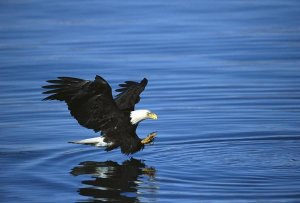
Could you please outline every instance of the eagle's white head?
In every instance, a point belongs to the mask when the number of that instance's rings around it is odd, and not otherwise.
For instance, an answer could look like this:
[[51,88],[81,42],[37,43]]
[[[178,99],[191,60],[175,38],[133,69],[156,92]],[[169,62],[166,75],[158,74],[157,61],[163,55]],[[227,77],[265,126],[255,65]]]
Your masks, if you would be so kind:
[[130,116],[132,125],[137,124],[142,121],[146,119],[154,119],[154,120],[158,119],[158,116],[154,113],[148,110],[134,110],[136,111],[131,111]]

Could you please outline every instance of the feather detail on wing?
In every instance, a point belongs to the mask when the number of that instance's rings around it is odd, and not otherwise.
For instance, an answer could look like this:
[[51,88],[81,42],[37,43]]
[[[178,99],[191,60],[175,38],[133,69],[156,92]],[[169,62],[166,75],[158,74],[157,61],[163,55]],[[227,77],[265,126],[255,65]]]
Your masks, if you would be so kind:
[[140,94],[142,93],[146,86],[148,82],[148,81],[145,77],[140,83],[132,81],[126,81],[125,83],[118,85],[122,88],[117,89],[116,92],[120,92],[115,98],[115,102],[120,110],[127,111],[133,111],[134,109],[135,104],[137,104],[140,100]]
[[47,97],[43,100],[56,100],[65,101],[67,104],[71,114],[78,122],[78,123],[87,128],[92,129],[96,131],[105,130],[108,125],[112,126],[119,121],[117,121],[120,116],[119,114],[121,113],[117,107],[112,97],[111,88],[109,84],[100,76],[96,76],[94,81],[83,80],[81,79],[69,77],[58,77],[58,80],[49,80],[47,82],[52,84],[44,86],[42,87],[49,90],[42,93],[51,95]]

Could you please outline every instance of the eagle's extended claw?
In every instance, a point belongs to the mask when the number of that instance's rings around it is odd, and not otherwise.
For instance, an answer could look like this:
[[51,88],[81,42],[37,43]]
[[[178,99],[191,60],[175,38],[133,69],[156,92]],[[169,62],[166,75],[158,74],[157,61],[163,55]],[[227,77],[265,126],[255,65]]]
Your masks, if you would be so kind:
[[152,178],[156,177],[155,176],[156,171],[155,168],[152,167],[148,168],[147,167],[142,169],[142,173]]
[[142,140],[141,139],[141,143],[145,145],[146,144],[148,144],[152,143],[154,139],[157,134],[157,132],[153,132],[151,133],[147,136],[147,137]]

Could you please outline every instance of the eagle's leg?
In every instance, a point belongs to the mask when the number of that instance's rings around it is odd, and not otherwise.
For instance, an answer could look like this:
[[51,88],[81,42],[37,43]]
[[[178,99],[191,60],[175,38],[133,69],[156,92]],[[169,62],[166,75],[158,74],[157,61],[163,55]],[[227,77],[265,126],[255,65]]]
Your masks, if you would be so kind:
[[154,139],[157,134],[157,132],[153,132],[151,133],[145,138],[141,140],[141,143],[144,144],[148,144],[152,143]]

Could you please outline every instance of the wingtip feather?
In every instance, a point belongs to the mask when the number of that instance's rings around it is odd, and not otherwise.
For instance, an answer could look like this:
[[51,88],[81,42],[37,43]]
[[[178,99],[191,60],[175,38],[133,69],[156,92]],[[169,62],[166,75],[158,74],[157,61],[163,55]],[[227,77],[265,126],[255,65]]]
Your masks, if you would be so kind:
[[141,84],[146,85],[147,85],[148,81],[147,78],[144,78],[141,82]]

